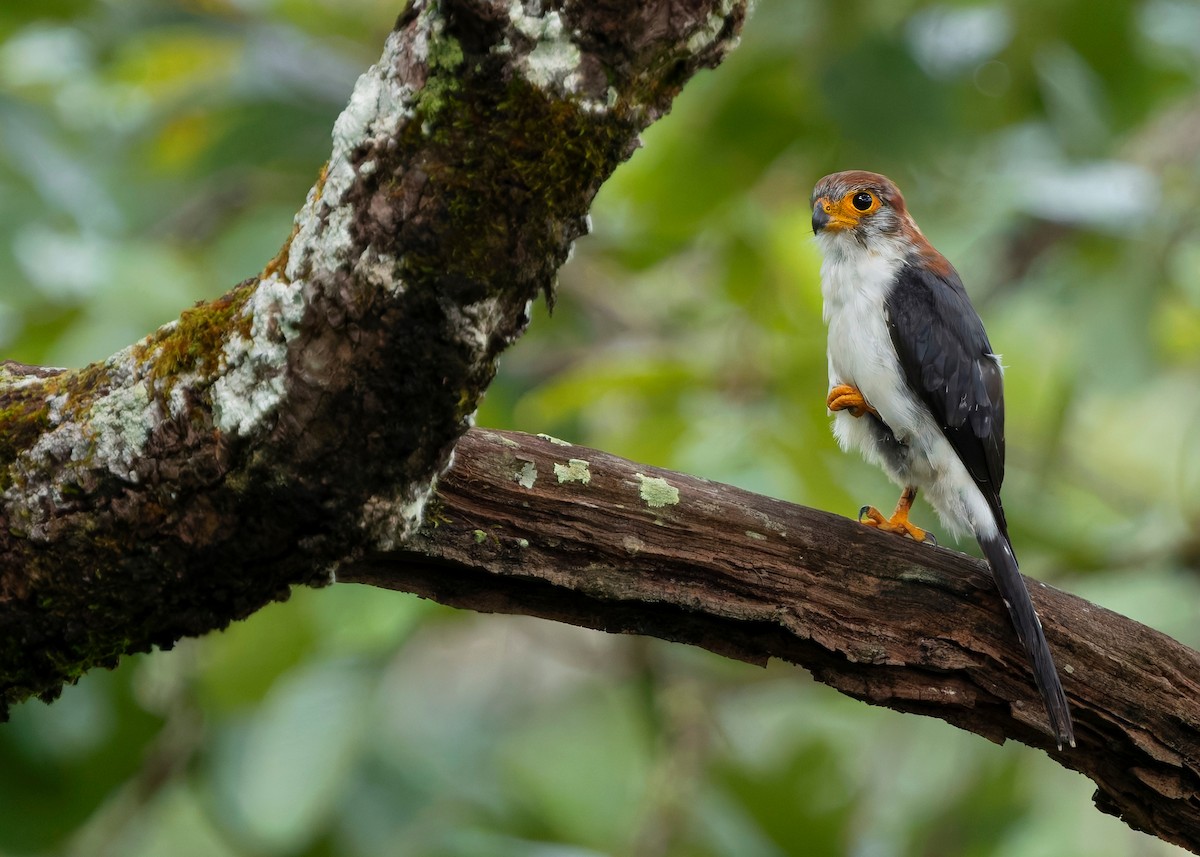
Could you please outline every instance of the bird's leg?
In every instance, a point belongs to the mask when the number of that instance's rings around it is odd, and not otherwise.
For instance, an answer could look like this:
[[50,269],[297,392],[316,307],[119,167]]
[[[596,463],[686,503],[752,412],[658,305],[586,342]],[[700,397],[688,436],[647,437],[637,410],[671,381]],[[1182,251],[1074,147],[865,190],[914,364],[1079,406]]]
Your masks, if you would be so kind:
[[865,525],[874,527],[883,531],[908,536],[918,542],[926,542],[936,545],[936,540],[932,534],[912,524],[908,518],[911,507],[916,498],[917,490],[914,486],[904,488],[891,518],[887,518],[873,506],[864,506],[859,512],[859,522]]
[[852,416],[857,418],[869,413],[878,415],[876,410],[869,404],[857,388],[846,384],[839,384],[831,389],[827,398],[827,408],[832,411],[848,410]]

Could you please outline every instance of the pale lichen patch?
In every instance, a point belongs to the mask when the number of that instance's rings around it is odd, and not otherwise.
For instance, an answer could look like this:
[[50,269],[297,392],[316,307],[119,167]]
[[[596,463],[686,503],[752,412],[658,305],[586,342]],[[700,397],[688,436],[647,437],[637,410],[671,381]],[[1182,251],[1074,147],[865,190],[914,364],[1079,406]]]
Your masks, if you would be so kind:
[[498,443],[506,447],[513,449],[520,449],[520,444],[512,439],[498,433],[490,432],[484,432],[484,437],[491,442]]
[[586,485],[590,483],[591,477],[588,461],[581,459],[569,459],[567,464],[555,463],[554,470],[560,484],[564,483],[577,482]]
[[[511,0],[508,10],[509,19],[515,29],[534,43],[533,49],[518,61],[518,68],[528,82],[541,90],[551,90],[573,94],[578,92],[582,78],[580,71],[582,56],[580,49],[571,39],[559,11],[549,11],[543,14],[527,14],[522,0]],[[512,52],[512,45],[505,43],[492,49],[500,54]]]
[[639,493],[642,500],[651,508],[660,508],[679,503],[679,492],[677,488],[671,485],[664,479],[660,477],[650,477],[640,473],[635,475],[639,481]]
[[[589,98],[581,99],[580,106],[585,112],[593,114],[600,114],[605,113],[615,107],[618,101],[619,94],[615,87],[609,86],[606,91],[604,100]],[[591,233],[590,220],[590,214],[585,235]]]
[[412,87],[396,78],[397,70],[406,66],[403,55],[411,46],[419,61],[424,60],[419,49],[425,46],[427,51],[429,29],[440,19],[423,14],[412,46],[405,43],[407,35],[403,30],[395,30],[387,37],[381,59],[359,77],[346,107],[335,122],[332,140],[333,146],[324,188],[319,197],[332,206],[340,205],[345,192],[354,180],[355,170],[352,161],[354,152],[368,142],[380,142],[404,121],[413,117],[416,94]]
[[403,291],[404,283],[397,274],[399,267],[399,260],[390,254],[378,250],[372,245],[368,245],[354,266],[355,275],[368,285],[397,295]]
[[434,492],[434,483],[409,486],[409,492],[394,498],[376,496],[369,499],[363,506],[360,524],[378,549],[385,551],[394,550],[410,538],[421,525],[426,505]]
[[[63,485],[75,478],[76,471],[86,466],[83,462],[91,440],[84,432],[78,421],[67,421],[57,428],[43,434],[29,450],[18,458],[12,469],[15,476],[13,483],[4,493],[5,511],[9,526],[14,532],[33,540],[44,540],[47,536],[46,525],[52,514],[63,505]],[[42,474],[48,468],[54,468],[52,478],[47,482]]]
[[58,425],[64,420],[64,410],[69,398],[65,392],[61,394],[49,396],[46,400],[47,406],[47,420],[52,427]]
[[476,360],[488,355],[495,332],[507,321],[506,306],[502,296],[494,295],[469,304],[461,305],[452,305],[447,308],[447,317],[452,335],[462,344],[471,350]]
[[29,374],[15,372],[6,366],[0,364],[0,383],[7,390],[21,389],[27,387],[40,385],[44,382],[45,374],[56,374],[66,372],[66,368],[58,367],[43,367],[41,372]]
[[525,461],[520,469],[515,476],[515,481],[522,487],[528,489],[532,489],[535,485],[538,473],[535,464],[531,461]]
[[[558,86],[568,92],[575,92],[579,85],[579,67],[581,59],[581,53],[578,47],[568,39],[561,37],[561,23],[558,23],[537,45],[527,58],[527,79],[536,86],[542,89]],[[551,13],[548,17],[560,21],[558,13]]]
[[[397,77],[409,64],[404,54],[411,51],[428,56],[429,30],[440,23],[440,16],[423,13],[415,34],[406,30],[393,31],[386,41],[382,58],[359,77],[347,105],[334,124],[331,156],[322,180],[311,189],[305,204],[296,217],[296,231],[290,245],[286,270],[287,279],[294,281],[334,272],[344,265],[354,265],[358,274],[367,273],[372,283],[394,292],[400,289],[396,265],[384,254],[364,254],[367,258],[355,260],[351,255],[357,251],[350,230],[355,211],[345,198],[360,176],[378,170],[378,163],[369,159],[356,166],[355,161],[361,152],[395,143],[394,134],[416,115],[417,90]],[[366,272],[357,269],[359,265],[366,265]]]
[[767,541],[767,536],[758,532],[750,530],[746,530],[745,535],[749,538],[753,540],[760,541]]
[[[729,16],[736,5],[736,0],[723,0],[717,10],[710,14],[702,26],[692,34],[687,43],[688,50],[693,54],[699,54],[705,51],[713,44],[724,29]],[[737,39],[730,39],[724,50],[730,50],[737,45]]]
[[260,282],[242,312],[251,314],[250,336],[233,335],[223,347],[224,371],[210,389],[214,424],[220,431],[245,435],[253,431],[269,417],[284,398],[288,343],[297,337],[306,306],[301,283],[288,282],[276,274]]
[[146,439],[159,418],[159,409],[143,380],[130,385],[118,387],[95,401],[89,412],[87,423],[93,435],[92,462],[104,465],[114,475],[132,482],[138,481],[134,463],[141,456]]
[[33,539],[45,539],[47,521],[68,502],[65,498],[77,490],[89,471],[106,471],[129,483],[139,481],[137,463],[143,456],[152,430],[162,417],[159,401],[152,395],[147,380],[137,375],[137,346],[129,346],[102,364],[81,371],[78,376],[87,378],[86,388],[74,389],[46,398],[46,425],[54,427],[40,434],[30,448],[18,454],[10,469],[12,482],[4,493],[5,510],[11,529]]
[[[331,208],[323,218],[313,211],[307,218],[308,209],[303,209],[297,219],[298,230],[292,241],[286,273],[287,280],[300,281],[312,275],[330,273],[349,263],[354,247],[351,229],[355,214],[352,207],[347,204]],[[327,203],[323,199],[315,205],[323,207]],[[331,175],[334,168],[330,166]]]
[[188,372],[177,375],[174,379],[174,383],[168,385],[165,380],[158,381],[157,389],[167,388],[167,406],[169,415],[174,419],[183,419],[188,413],[191,407],[189,392],[195,390],[200,378],[199,374],[194,372]]
[[[137,480],[134,464],[142,455],[147,438],[161,416],[160,408],[152,396],[145,380],[137,376],[135,346],[131,346],[117,353],[105,361],[104,368],[108,391],[94,399],[85,418],[74,424],[65,421],[60,429],[42,439],[58,445],[61,454],[63,441],[69,440],[73,445],[70,450],[70,460],[105,469],[121,478],[131,481]],[[69,398],[60,405],[60,412],[70,406]],[[55,441],[49,441],[53,435],[59,435]],[[40,443],[32,450],[36,455]]]
[[778,535],[783,538],[787,538],[787,532],[784,526],[780,523],[772,518],[767,513],[744,506],[740,508],[745,514],[756,519],[765,529]]
[[569,447],[573,445],[569,442],[559,439],[548,434],[540,433],[535,436],[540,439],[559,446]]

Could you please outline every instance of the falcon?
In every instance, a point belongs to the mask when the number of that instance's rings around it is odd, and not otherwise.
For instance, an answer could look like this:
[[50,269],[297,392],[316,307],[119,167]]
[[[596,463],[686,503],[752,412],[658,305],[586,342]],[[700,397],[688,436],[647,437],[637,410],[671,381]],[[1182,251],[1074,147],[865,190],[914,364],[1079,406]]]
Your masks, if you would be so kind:
[[947,529],[957,537],[969,532],[978,540],[1031,665],[1058,748],[1075,743],[1069,707],[1043,630],[1017,565],[1000,499],[1005,454],[1002,368],[955,269],[926,239],[908,212],[898,187],[885,176],[865,171],[845,171],[821,178],[812,194],[812,227],[824,259],[821,269],[824,318],[828,328],[829,411],[833,412],[833,433],[843,450],[857,449],[903,489],[891,517],[868,505],[859,512],[860,523],[922,542],[936,543],[931,535],[909,521],[910,508],[921,489]]

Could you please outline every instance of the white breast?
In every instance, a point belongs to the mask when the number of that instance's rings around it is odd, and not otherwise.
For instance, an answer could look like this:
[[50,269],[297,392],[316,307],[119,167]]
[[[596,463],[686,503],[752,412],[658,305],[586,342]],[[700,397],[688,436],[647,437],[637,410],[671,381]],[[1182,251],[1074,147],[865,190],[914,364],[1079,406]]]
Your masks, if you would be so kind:
[[842,410],[834,415],[833,433],[842,449],[859,451],[867,460],[881,467],[897,484],[920,487],[945,524],[956,536],[966,530],[977,534],[995,532],[995,525],[989,508],[959,458],[924,405],[910,391],[899,364],[888,327],[885,300],[907,255],[904,246],[884,247],[883,252],[870,252],[846,234],[822,233],[817,236],[825,258],[822,266],[823,314],[828,327],[828,366],[830,387],[846,383],[858,389],[899,441],[912,450],[907,463],[900,471],[896,461],[885,456],[877,444],[869,422]]
[[921,406],[909,393],[901,372],[887,324],[885,300],[904,261],[904,248],[887,244],[883,252],[867,251],[848,235],[822,233],[818,238],[825,254],[822,267],[823,311],[828,328],[829,385],[847,384],[857,387],[902,442],[916,428]]

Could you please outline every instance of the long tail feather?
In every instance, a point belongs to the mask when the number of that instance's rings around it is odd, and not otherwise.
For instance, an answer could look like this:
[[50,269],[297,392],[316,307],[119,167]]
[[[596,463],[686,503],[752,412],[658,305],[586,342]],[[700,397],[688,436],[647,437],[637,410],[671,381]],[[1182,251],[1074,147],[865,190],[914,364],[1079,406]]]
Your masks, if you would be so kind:
[[1047,641],[1022,577],[1010,543],[1005,535],[999,533],[991,538],[979,538],[980,545],[991,566],[998,589],[1009,610],[1012,621],[1032,665],[1036,683],[1044,702],[1051,726],[1060,750],[1064,744],[1075,747],[1075,740],[1069,708]]

